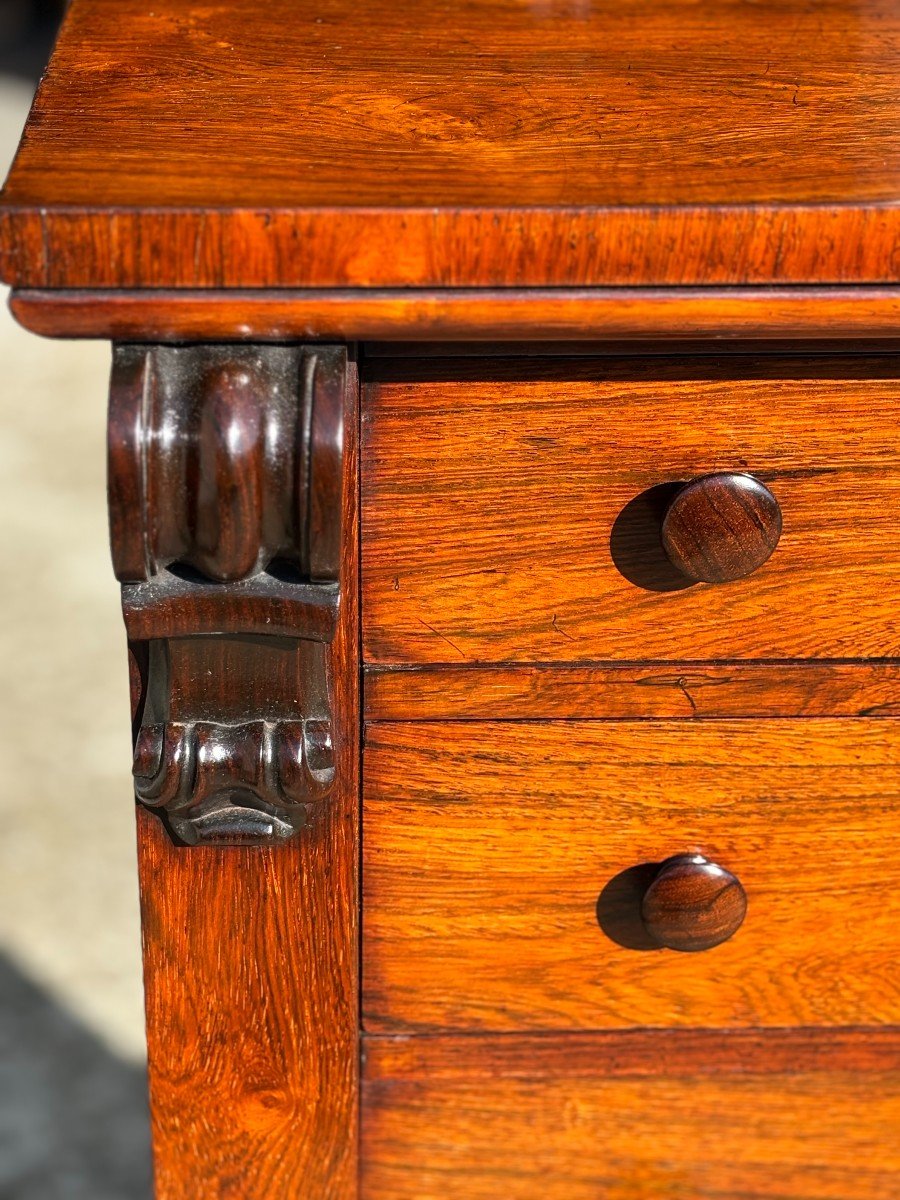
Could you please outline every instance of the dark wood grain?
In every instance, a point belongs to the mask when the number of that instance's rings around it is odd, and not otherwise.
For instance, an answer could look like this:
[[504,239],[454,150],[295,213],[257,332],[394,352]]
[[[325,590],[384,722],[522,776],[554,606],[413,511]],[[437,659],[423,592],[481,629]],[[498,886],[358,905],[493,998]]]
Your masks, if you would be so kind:
[[235,633],[304,638],[324,643],[332,639],[340,601],[337,587],[313,584],[290,571],[286,577],[266,571],[232,584],[206,585],[195,576],[162,569],[146,582],[122,584],[122,608],[129,637],[136,640],[154,637],[169,638],[220,633],[225,627]]
[[447,665],[422,669],[367,668],[364,680],[364,706],[367,720],[412,721],[466,719],[510,720],[536,718],[713,718],[850,716],[855,717],[900,716],[900,664],[889,662],[819,662],[689,663],[677,665],[658,663],[570,665],[550,664],[508,664],[472,667]]
[[[895,856],[900,699],[897,399],[900,334],[900,10],[894,0],[555,3],[550,0],[270,0],[270,4],[73,0],[0,201],[0,276],[15,285],[14,314],[36,332],[116,339],[110,433],[111,533],[130,649],[151,1100],[158,1200],[598,1200],[895,1200],[900,1182],[900,1034],[900,878]],[[361,462],[353,341],[407,342],[397,355],[369,346]],[[368,657],[368,715],[365,748],[365,847],[360,847],[360,659]]]
[[151,1104],[157,1197],[162,1200],[211,1195],[230,1200],[294,1200],[305,1193],[346,1200],[356,1195],[356,1065],[354,823],[352,798],[346,799],[308,837],[275,850],[187,850],[173,846],[155,816],[139,809],[141,881]]
[[703,5],[677,0],[570,7],[489,0],[384,4],[275,2],[258,9],[236,0],[204,8],[167,0],[148,8],[137,0],[74,0],[5,191],[0,233],[3,277],[20,285],[64,287],[425,286],[892,281],[897,280],[900,20],[892,0]]
[[302,580],[337,581],[341,542],[340,495],[343,414],[347,353],[343,347],[189,345],[149,347],[128,344],[115,348],[109,430],[111,537],[116,575],[122,582],[145,582],[169,567],[190,568],[217,584],[241,581],[266,571],[275,562],[292,566]]
[[[221,629],[216,637],[153,638],[149,643],[141,720],[136,736],[133,768],[137,798],[162,816],[175,837],[187,844],[274,844],[299,834],[320,818],[326,804],[332,803],[336,779],[333,663],[330,646],[297,637],[225,637]],[[187,697],[185,681],[217,680],[224,671],[230,676],[236,693],[224,698],[212,687]]]
[[685,484],[671,500],[662,521],[661,537],[664,550],[676,569],[693,581],[713,583],[731,582],[751,574],[767,561],[776,548],[782,532],[782,514],[776,498],[760,481],[744,473],[721,472],[702,476]]
[[[541,209],[340,209],[316,210],[121,208],[115,209],[0,202],[0,279],[21,289],[204,288],[606,287],[843,284],[896,284],[899,208],[878,204],[865,211],[828,205],[799,208],[688,207]],[[302,336],[340,337],[340,326],[320,333],[314,324]],[[377,325],[384,337],[397,320]]]
[[[897,1023],[900,1019],[900,987],[893,966],[898,950],[900,870],[889,853],[898,801],[900,726],[896,720],[758,720],[369,724],[364,750],[364,1006],[366,1029],[375,1032],[439,1029],[512,1031],[658,1027],[760,1027]],[[700,955],[661,950],[647,935],[639,912],[643,895],[665,858],[690,851],[722,865],[739,878],[748,898],[748,918],[730,940]]]
[[638,1033],[551,1038],[521,1036],[366,1039],[362,1186],[367,1200],[515,1200],[661,1200],[894,1200],[900,1183],[900,1158],[894,1133],[900,1117],[900,1039],[895,1031],[834,1031],[823,1037],[807,1030],[768,1033]]
[[[900,459],[893,430],[900,375],[897,358],[824,358],[520,359],[379,360],[370,364],[363,409],[364,636],[366,661],[381,664],[750,659],[889,658],[898,653],[893,595],[900,584],[900,548],[892,513],[900,503]],[[660,524],[679,483],[713,471],[749,471],[777,494],[785,527],[777,552],[755,573],[726,587],[695,585],[675,571],[661,548]]]
[[[344,347],[125,346],[114,349],[109,415],[109,498],[113,562],[122,584],[123,610],[129,638],[148,642],[146,684],[134,765],[137,798],[158,809],[175,835],[187,843],[277,841],[294,835],[311,820],[334,785],[331,650],[340,603],[344,421],[348,390],[357,391],[355,366]],[[209,636],[262,635],[266,659],[287,688],[274,681],[263,712],[222,713],[211,695],[174,717],[179,672],[193,673],[204,650],[192,641]],[[256,666],[239,644],[230,667],[235,677]]]
[[744,922],[747,906],[746,894],[739,880],[722,867],[697,854],[679,854],[663,862],[642,898],[641,915],[645,928],[661,947],[688,952],[697,952],[711,949],[732,937]]
[[[11,295],[11,310],[22,326],[42,335],[159,342],[205,339],[260,342],[316,338],[327,340],[404,339],[404,343],[460,338],[489,345],[492,352],[502,352],[497,339],[530,339],[504,349],[516,355],[553,352],[548,339],[571,339],[567,353],[622,353],[621,341],[632,339],[666,339],[690,350],[692,339],[714,339],[729,347],[742,339],[783,339],[792,343],[826,338],[829,350],[841,349],[841,339],[890,339],[896,344],[900,335],[900,294],[895,288],[780,287],[764,288],[614,288],[396,289],[170,291],[152,290],[79,291],[18,290]],[[442,345],[415,345],[414,353],[446,354],[454,349],[450,340]],[[382,356],[399,352],[395,341],[388,347],[375,348]],[[591,346],[598,339],[613,339],[607,345]]]
[[[338,499],[342,507],[340,558],[341,603],[332,648],[333,783],[323,804],[292,840],[276,845],[178,847],[149,809],[138,808],[139,852],[151,1103],[158,1200],[205,1196],[234,1200],[289,1200],[308,1195],[330,1200],[353,1200],[357,1193],[358,1043],[358,785],[359,777],[356,465],[357,394],[353,376],[341,395],[346,407],[345,454]],[[316,717],[304,655],[314,643],[271,636],[239,635],[220,628],[218,636],[179,637],[168,642],[167,723],[208,748],[196,783],[206,789],[220,785],[222,771],[244,788],[270,782],[275,765],[281,787],[297,787],[296,720]],[[138,732],[152,716],[155,642],[132,644],[132,695]],[[278,760],[261,764],[256,750],[269,744]]]

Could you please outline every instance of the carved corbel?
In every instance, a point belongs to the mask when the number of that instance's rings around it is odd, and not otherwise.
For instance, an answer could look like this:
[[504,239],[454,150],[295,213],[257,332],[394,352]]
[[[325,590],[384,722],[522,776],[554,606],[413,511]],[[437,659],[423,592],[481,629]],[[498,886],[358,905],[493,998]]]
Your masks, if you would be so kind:
[[162,814],[173,837],[186,844],[270,844],[285,840],[310,822],[335,785],[332,650],[341,598],[344,415],[353,366],[345,349],[330,347],[196,346],[116,346],[114,353],[109,430],[109,491],[114,568],[122,586],[123,612],[138,678],[133,767],[137,800]]

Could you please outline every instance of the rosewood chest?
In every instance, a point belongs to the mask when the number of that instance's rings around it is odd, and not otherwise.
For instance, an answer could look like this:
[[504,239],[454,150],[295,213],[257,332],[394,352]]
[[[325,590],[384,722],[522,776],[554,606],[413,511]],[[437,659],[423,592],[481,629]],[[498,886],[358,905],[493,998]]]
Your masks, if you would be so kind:
[[421,0],[417,2],[73,0],[0,203],[0,267],[18,320],[41,335],[110,339],[109,484],[113,562],[121,587],[130,668],[152,1112],[158,1200],[895,1200],[900,1194],[900,532],[900,359],[900,8],[895,0]]

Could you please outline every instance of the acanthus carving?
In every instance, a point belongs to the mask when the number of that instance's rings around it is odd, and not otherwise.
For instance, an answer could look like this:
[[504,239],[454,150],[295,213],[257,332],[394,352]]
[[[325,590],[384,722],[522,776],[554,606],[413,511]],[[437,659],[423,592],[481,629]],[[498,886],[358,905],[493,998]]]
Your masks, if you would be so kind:
[[[335,754],[327,646],[308,639],[241,637],[154,639],[146,644],[144,700],[136,733],[133,770],[136,796],[144,804],[161,812],[175,838],[186,844],[269,844],[284,841],[311,823],[335,784]],[[223,703],[221,683],[231,699]]]
[[308,824],[333,787],[335,774],[330,651],[339,612],[344,409],[351,368],[344,348],[285,346],[118,347],[115,351],[110,411],[110,502],[113,560],[122,589],[126,625],[142,674],[135,738],[134,786],[139,801],[162,812],[173,835],[186,844],[268,844],[283,841]]
[[184,843],[283,841],[308,824],[316,801],[328,795],[334,781],[334,762],[330,722],[303,721],[274,723],[256,720],[231,727],[205,722],[142,725],[136,742],[134,771],[136,795],[145,805],[165,807],[173,831]]

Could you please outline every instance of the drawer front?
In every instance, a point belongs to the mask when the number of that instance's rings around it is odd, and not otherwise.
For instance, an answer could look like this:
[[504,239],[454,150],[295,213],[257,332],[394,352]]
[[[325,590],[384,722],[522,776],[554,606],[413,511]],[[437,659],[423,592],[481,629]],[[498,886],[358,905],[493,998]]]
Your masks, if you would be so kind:
[[[900,589],[900,458],[896,418],[900,373],[896,359],[859,357],[830,359],[616,360],[377,362],[378,377],[365,388],[363,464],[363,611],[365,654],[370,663],[408,663],[893,657],[899,650],[894,604]],[[687,527],[671,516],[665,553],[661,529],[680,485],[718,473],[755,476],[779,505],[777,513],[702,489]],[[707,554],[733,553],[729,573],[753,567],[775,543],[780,522],[781,536],[770,557],[744,577],[714,584],[691,580]]]
[[608,1040],[597,1036],[560,1038],[440,1038],[370,1041],[366,1056],[363,1111],[363,1194],[367,1200],[696,1200],[893,1200],[900,1194],[900,1043],[896,1035],[869,1036],[866,1043],[839,1035],[818,1046],[799,1036],[764,1039],[714,1035],[690,1045],[673,1036]]
[[[633,1027],[720,1027],[858,1025],[900,1022],[900,856],[895,852],[900,802],[900,722],[848,719],[370,724],[364,757],[363,974],[365,1028],[371,1031],[609,1029]],[[693,863],[659,881],[661,864],[678,855],[699,855],[735,876],[740,886],[724,887],[729,877]],[[727,941],[696,953],[666,947],[698,939],[701,945],[733,932]],[[741,889],[747,914],[740,924]]]

